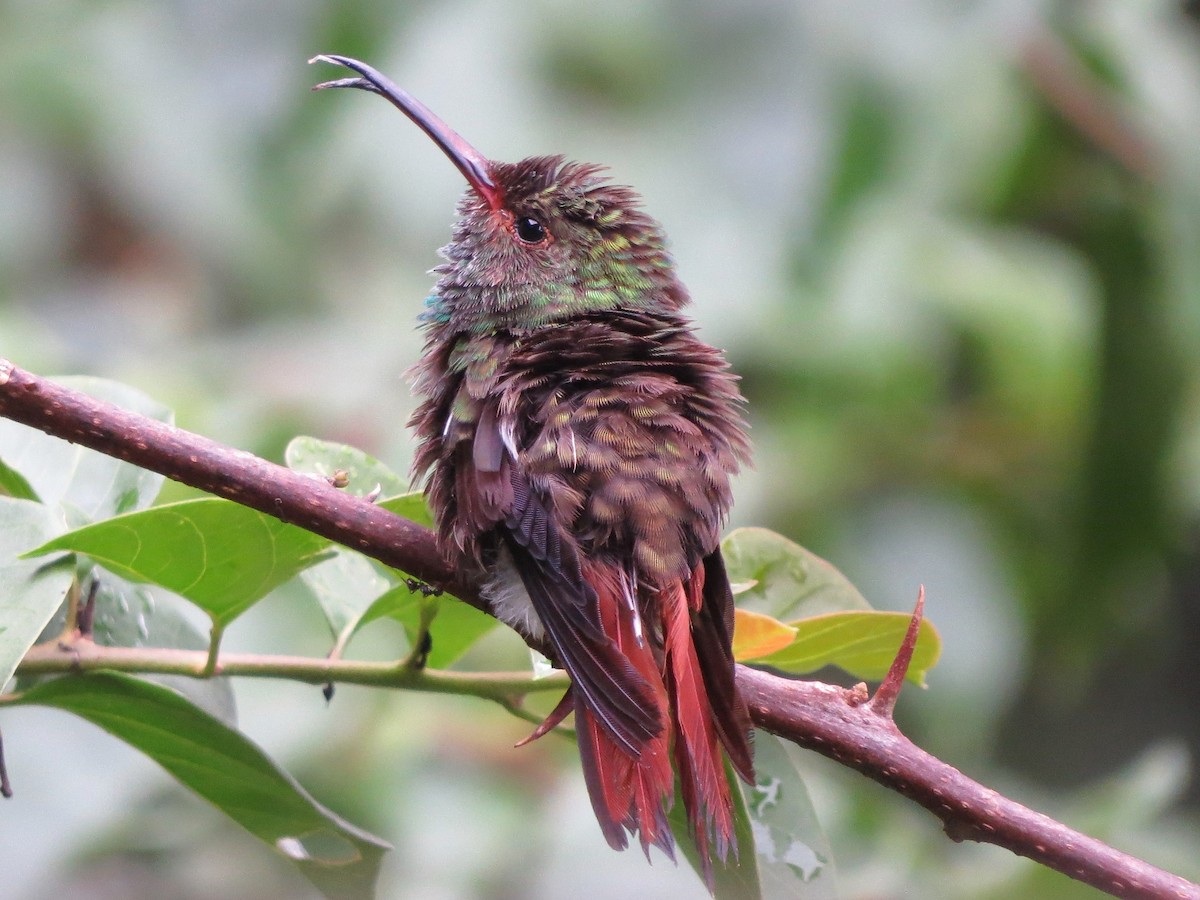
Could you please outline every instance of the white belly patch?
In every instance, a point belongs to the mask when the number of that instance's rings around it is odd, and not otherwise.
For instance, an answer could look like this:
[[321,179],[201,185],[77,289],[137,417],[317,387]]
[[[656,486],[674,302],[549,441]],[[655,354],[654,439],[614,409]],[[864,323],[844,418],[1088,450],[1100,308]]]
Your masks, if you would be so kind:
[[501,547],[495,566],[482,588],[481,593],[491,603],[495,616],[506,624],[520,632],[536,639],[544,638],[544,629],[507,548]]

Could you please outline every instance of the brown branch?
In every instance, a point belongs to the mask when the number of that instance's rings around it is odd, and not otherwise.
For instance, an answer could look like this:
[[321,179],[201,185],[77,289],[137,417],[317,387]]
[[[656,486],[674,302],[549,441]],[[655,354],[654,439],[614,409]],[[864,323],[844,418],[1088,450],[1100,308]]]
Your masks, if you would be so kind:
[[[951,839],[994,843],[1121,898],[1200,898],[1200,887],[1096,841],[986,788],[912,744],[901,734],[884,708],[863,701],[861,693],[819,683],[791,680],[742,666],[737,677],[757,726],[833,759],[914,800],[940,818]],[[474,585],[450,570],[438,555],[432,532],[313,479],[173,427],[154,422],[41,379],[0,359],[0,415],[168,476],[175,480],[223,496],[318,533],[449,591],[481,609],[488,609]]]
[[1050,28],[1042,27],[1033,32],[1021,50],[1020,64],[1030,82],[1047,104],[1098,150],[1111,158],[1134,175],[1148,182],[1156,181],[1161,169],[1158,148],[1134,126],[1129,115],[1120,108],[1112,92],[1091,73],[1068,46]]
[[458,577],[442,560],[429,530],[315,479],[170,425],[133,413],[38,377],[0,357],[0,415],[50,434],[162,474],[173,480],[237,502],[350,547],[449,592],[484,611],[491,611],[474,585]]
[[743,666],[738,671],[738,685],[750,705],[753,722],[763,729],[834,760],[913,800],[942,820],[947,836],[956,841],[970,840],[998,845],[1119,898],[1200,898],[1200,886],[1152,866],[1005,797],[975,781],[911,743],[891,721],[849,690],[816,682],[786,680]]

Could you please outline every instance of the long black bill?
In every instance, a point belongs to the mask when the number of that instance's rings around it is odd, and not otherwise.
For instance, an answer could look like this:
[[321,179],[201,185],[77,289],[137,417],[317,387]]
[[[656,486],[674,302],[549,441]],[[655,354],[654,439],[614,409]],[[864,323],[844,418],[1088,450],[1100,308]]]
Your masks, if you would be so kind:
[[443,151],[458,168],[476,192],[493,208],[499,208],[502,199],[500,189],[492,177],[489,161],[476,150],[425,105],[372,67],[355,59],[337,55],[321,54],[310,59],[309,63],[326,62],[343,66],[359,73],[363,77],[334,80],[315,85],[313,90],[333,88],[356,88],[376,93],[389,100],[425,132]]

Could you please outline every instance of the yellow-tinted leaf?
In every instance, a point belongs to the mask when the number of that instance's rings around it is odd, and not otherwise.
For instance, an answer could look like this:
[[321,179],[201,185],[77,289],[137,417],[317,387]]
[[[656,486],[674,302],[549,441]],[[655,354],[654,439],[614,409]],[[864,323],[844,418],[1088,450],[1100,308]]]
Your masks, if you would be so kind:
[[782,650],[792,643],[798,631],[796,627],[782,623],[772,617],[742,609],[735,609],[733,644],[733,654],[736,660],[743,661],[764,657]]

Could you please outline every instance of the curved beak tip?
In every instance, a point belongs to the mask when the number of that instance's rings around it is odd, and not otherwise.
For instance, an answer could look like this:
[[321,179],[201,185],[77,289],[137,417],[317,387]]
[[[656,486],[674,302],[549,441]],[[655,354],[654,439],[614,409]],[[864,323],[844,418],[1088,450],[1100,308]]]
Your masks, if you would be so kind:
[[381,93],[375,85],[363,78],[353,77],[322,82],[312,86],[310,90],[315,91],[328,89],[347,88],[353,88],[365,90],[376,93]]
[[480,154],[423,104],[391,82],[387,77],[370,66],[352,58],[330,54],[318,54],[307,61],[311,63],[324,62],[349,68],[361,76],[328,81],[315,85],[312,90],[336,88],[358,88],[381,95],[402,111],[426,133],[450,158],[484,200],[495,209],[503,198],[492,176],[490,162]]
[[[379,93],[379,89],[372,82],[362,77],[347,78],[330,80],[314,85],[311,90],[316,91],[334,88],[354,88],[367,90],[372,92]],[[352,68],[347,64],[353,61],[348,58],[329,54],[318,54],[308,60],[308,64],[327,63]]]
[[336,54],[318,54],[307,60],[308,64],[313,64],[321,62],[348,67],[354,67],[350,64],[358,62],[350,58]]

